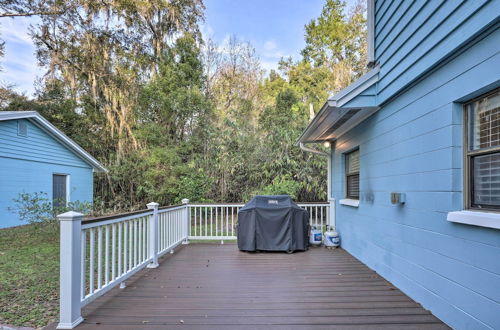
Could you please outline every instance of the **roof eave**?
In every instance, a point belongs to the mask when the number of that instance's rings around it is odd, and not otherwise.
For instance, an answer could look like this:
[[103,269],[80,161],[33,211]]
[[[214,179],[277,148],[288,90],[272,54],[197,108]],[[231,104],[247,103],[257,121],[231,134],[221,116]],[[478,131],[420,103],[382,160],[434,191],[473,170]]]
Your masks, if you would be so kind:
[[[344,89],[328,99],[301,135],[297,143],[314,143],[334,140],[354,127],[379,109],[377,105],[375,92],[360,95],[378,82],[378,75],[380,68],[377,66],[364,75],[354,83]],[[344,112],[350,110],[359,110],[360,113],[353,116],[353,120],[347,121],[343,126],[339,127],[339,132],[334,137],[321,135],[331,126],[323,122],[331,115],[332,111]],[[314,133],[321,129],[324,131],[319,135]]]

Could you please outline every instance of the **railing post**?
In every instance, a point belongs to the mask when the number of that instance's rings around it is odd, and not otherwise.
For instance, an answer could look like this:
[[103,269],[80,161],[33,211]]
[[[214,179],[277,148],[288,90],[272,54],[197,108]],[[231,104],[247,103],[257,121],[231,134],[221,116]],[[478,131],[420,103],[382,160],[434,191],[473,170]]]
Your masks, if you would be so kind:
[[336,202],[335,198],[330,198],[328,199],[329,203],[328,222],[329,226],[333,228],[333,230],[336,230]]
[[183,240],[182,244],[189,244],[189,235],[191,222],[190,215],[191,217],[189,206],[189,199],[182,199],[182,204],[185,206],[184,211],[185,212],[184,217],[186,222],[185,231],[184,238],[185,236],[184,242]]
[[158,237],[158,211],[159,203],[152,202],[147,204],[147,208],[153,210],[153,214],[150,217],[150,224],[149,228],[150,232],[149,248],[150,258],[152,259],[151,263],[147,265],[147,268],[156,268],[159,266],[158,259],[158,249],[159,251],[158,244],[159,246]]
[[82,235],[81,230],[81,223],[83,218],[83,214],[72,211],[57,215],[60,225],[60,317],[57,329],[72,329],[83,321],[81,314],[81,289],[82,277],[81,260],[82,254],[81,239]]

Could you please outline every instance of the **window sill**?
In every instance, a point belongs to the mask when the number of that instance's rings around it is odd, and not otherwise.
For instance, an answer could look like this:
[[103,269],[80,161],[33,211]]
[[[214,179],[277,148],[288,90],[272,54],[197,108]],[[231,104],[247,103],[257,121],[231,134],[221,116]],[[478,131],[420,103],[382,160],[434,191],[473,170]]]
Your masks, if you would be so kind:
[[500,229],[500,213],[492,212],[478,211],[465,210],[461,211],[448,212],[447,216],[447,220],[451,222],[466,224],[484,227],[491,228]]
[[339,204],[354,207],[359,207],[359,200],[353,199],[341,199],[340,201],[339,199]]

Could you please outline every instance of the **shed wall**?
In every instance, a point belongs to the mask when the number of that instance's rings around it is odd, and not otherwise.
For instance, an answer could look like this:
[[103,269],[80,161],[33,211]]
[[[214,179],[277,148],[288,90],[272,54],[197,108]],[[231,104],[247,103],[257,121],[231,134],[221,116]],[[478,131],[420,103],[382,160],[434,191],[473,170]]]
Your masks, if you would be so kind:
[[27,124],[28,136],[19,136],[17,130],[18,120],[0,121],[0,228],[8,227],[23,224],[16,214],[7,209],[15,206],[13,200],[21,193],[45,192],[50,200],[52,196],[52,177],[53,173],[69,174],[70,190],[70,201],[84,201],[91,202],[93,198],[93,171],[90,166],[63,145],[28,120],[21,119]]

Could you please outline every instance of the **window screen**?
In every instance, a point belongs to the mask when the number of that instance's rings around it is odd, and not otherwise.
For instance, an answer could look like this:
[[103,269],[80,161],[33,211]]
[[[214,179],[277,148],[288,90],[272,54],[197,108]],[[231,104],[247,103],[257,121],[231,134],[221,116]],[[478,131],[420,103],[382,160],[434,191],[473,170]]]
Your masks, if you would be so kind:
[[468,124],[468,144],[467,161],[469,165],[470,199],[470,206],[480,208],[500,208],[500,89],[495,92],[480,98],[466,105]]
[[359,149],[346,154],[346,198],[359,199],[359,192],[360,188],[359,175],[360,166],[359,155]]

